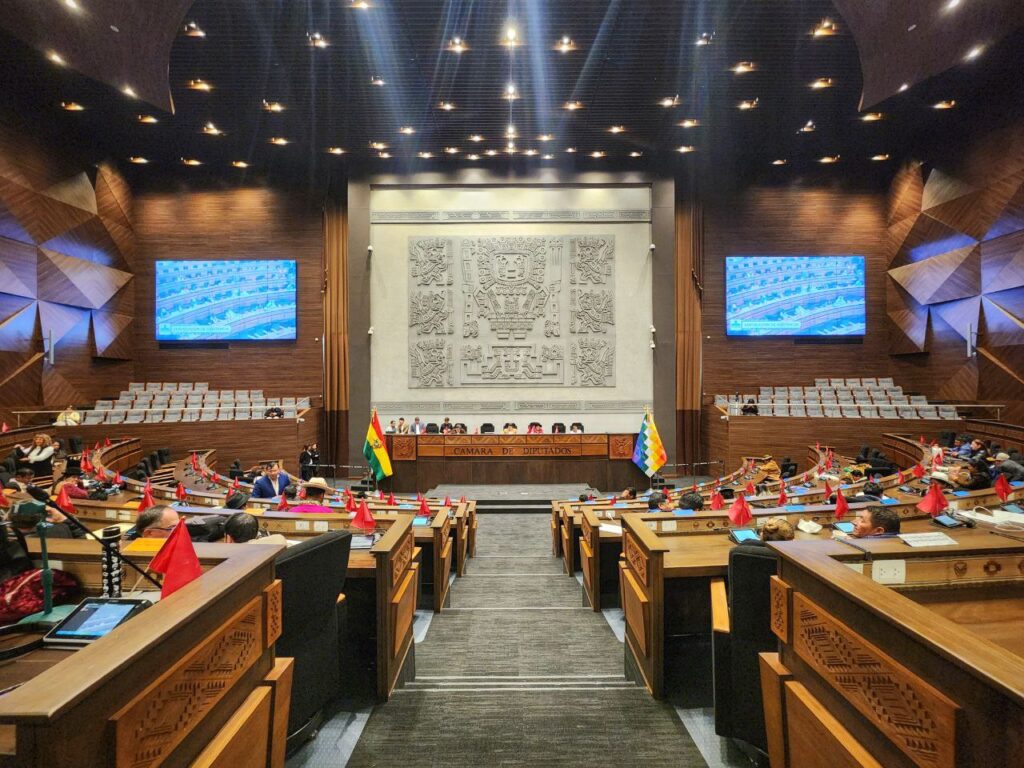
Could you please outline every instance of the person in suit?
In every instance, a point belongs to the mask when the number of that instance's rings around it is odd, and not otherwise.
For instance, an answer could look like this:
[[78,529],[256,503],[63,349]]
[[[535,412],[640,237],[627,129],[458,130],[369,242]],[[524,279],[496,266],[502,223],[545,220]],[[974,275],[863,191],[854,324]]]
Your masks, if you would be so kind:
[[253,494],[254,498],[272,498],[277,496],[292,482],[292,478],[288,474],[281,470],[277,463],[270,463],[266,465],[264,474],[255,480]]
[[417,435],[425,433],[426,429],[425,425],[421,422],[419,417],[415,417],[409,429],[409,433]]
[[408,434],[410,430],[409,424],[405,421],[404,417],[399,417],[397,425],[397,434]]
[[319,463],[320,455],[318,449],[317,443],[313,443],[305,446],[299,458],[300,464],[300,474],[303,480],[307,480],[313,476]]
[[1018,462],[1011,459],[1010,455],[1004,452],[1000,452],[995,457],[995,461],[993,467],[995,473],[992,478],[996,478],[1000,473],[1006,476],[1007,481],[1024,481],[1024,466]]
[[881,506],[859,509],[853,522],[854,529],[851,536],[858,538],[890,536],[898,535],[900,531],[900,518],[896,512],[888,507]]
[[392,419],[389,423],[388,427],[384,430],[386,434],[395,434],[398,432],[396,420]]

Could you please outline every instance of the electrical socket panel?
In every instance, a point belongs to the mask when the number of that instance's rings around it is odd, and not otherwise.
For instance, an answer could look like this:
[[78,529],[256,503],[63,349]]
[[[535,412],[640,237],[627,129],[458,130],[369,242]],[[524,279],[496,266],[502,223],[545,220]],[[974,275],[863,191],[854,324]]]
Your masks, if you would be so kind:
[[902,559],[887,559],[883,560],[874,560],[872,563],[871,575],[873,580],[880,584],[904,584],[906,580],[906,560]]

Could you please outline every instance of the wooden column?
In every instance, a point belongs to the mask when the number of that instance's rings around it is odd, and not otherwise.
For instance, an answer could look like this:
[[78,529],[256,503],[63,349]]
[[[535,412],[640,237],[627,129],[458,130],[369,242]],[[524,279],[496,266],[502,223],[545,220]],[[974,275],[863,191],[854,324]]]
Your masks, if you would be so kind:
[[[327,463],[348,464],[349,376],[349,352],[347,298],[348,270],[348,213],[345,201],[329,201],[325,207],[324,216],[324,409],[322,453]],[[348,471],[337,469],[338,476],[346,476]]]
[[702,353],[703,251],[703,211],[701,205],[691,199],[677,199],[675,217],[676,267],[676,451],[677,461],[684,463],[703,460],[701,453]]

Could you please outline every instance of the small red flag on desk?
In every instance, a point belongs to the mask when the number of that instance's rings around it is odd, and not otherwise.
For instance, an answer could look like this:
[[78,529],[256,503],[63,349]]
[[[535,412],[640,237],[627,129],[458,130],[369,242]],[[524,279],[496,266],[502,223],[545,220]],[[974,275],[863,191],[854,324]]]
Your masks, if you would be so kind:
[[917,463],[912,469],[912,473],[915,478],[920,479],[924,477],[926,473],[924,468],[921,463]]
[[104,447],[110,447],[111,445],[111,441],[109,437],[104,439]]
[[710,498],[710,510],[721,510],[724,506],[724,498],[717,488]]
[[56,502],[57,506],[64,512],[71,514],[75,514],[75,509],[66,489],[66,485],[62,485],[57,497]]
[[95,442],[93,450],[95,452],[99,450],[100,446],[99,440]]
[[756,488],[752,482],[748,482],[748,483],[744,491],[745,494],[751,496],[756,496]]
[[357,508],[356,504],[353,497],[350,495],[346,497],[345,508],[347,512],[355,512]]
[[231,487],[232,487],[233,490],[239,490],[240,488],[240,482],[238,477],[235,477]]
[[94,469],[92,464],[89,458],[88,452],[83,452],[80,462],[80,466],[83,473],[91,473]]
[[458,503],[466,503],[466,499],[465,495],[462,495],[460,498],[460,502]]
[[106,471],[100,467],[96,467],[94,471],[94,475],[95,479],[101,482],[105,481],[106,477]]
[[778,499],[777,506],[781,507],[785,506],[785,505],[788,500],[784,485],[780,487],[780,491]]
[[836,491],[835,518],[837,521],[843,519],[849,510],[849,505],[843,493],[841,487]]
[[359,505],[351,524],[355,527],[367,531],[372,531],[375,527],[375,521],[365,500],[363,500]]
[[346,487],[344,490],[346,497],[353,497],[353,495],[350,488]]
[[423,501],[424,499],[423,495],[421,493],[417,492],[417,501]]
[[149,508],[155,506],[155,502],[152,496],[151,489],[148,482],[143,491],[142,498],[139,503],[137,512],[140,513]]
[[201,575],[202,570],[184,520],[186,519],[182,518],[149,565],[149,570],[164,575],[161,598],[166,598]]
[[933,517],[938,515],[949,506],[949,504],[937,483],[932,483],[925,497],[916,505],[918,509],[929,514]]
[[446,495],[445,500],[444,498],[443,506],[448,507],[452,506],[451,505],[451,500],[449,495]]
[[306,497],[306,493],[305,488],[300,486],[300,487],[297,493],[297,498],[300,499],[304,500]]
[[737,526],[746,526],[752,519],[752,515],[748,504],[744,496],[740,494],[729,508],[728,515],[733,524]]
[[220,479],[219,473],[215,472],[214,472],[212,476],[212,482],[217,483],[219,483]]
[[118,471],[115,475],[114,480],[114,484],[119,486],[123,484],[123,479],[119,472]]
[[279,511],[287,511],[289,505],[287,499],[284,494],[281,494],[276,508],[278,512]]
[[902,484],[905,482],[906,478],[904,471],[900,470],[897,474],[898,478],[898,484]]
[[430,516],[430,509],[426,500],[426,499],[421,497],[418,515]]
[[193,470],[196,471],[198,470],[198,458],[196,453],[192,451],[190,462]]
[[826,454],[826,459],[823,467],[827,470],[832,468],[833,464],[833,454],[830,449],[827,455]]
[[10,502],[5,493],[0,488],[0,509],[6,508],[10,508]]
[[180,501],[185,501],[187,497],[187,492],[185,488],[180,481],[177,485],[175,492],[175,497]]
[[1012,489],[1005,475],[1000,472],[994,484],[994,489],[1002,502],[1006,502]]
[[382,501],[384,501],[386,497],[385,496],[383,489],[379,489],[378,495],[378,499]]
[[6,422],[3,422],[0,426],[0,433],[5,433],[11,430],[10,429],[10,428]]
[[923,445],[926,443],[925,437],[922,434],[919,438],[919,443]]
[[387,503],[390,507],[396,505],[396,499],[393,492],[389,492]]
[[833,490],[827,480],[826,480],[823,485],[824,502],[827,503],[829,498],[832,494]]
[[820,451],[820,442],[816,442],[816,451]]

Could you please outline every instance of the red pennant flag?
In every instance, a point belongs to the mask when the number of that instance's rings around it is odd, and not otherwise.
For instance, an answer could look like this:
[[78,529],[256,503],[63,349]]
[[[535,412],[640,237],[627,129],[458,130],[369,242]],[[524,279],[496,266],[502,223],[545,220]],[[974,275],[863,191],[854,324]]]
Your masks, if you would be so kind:
[[152,488],[151,481],[149,477],[147,477],[144,487],[144,490],[151,493],[152,492]]
[[926,473],[924,468],[921,463],[917,463],[912,469],[912,473],[915,478],[920,479],[924,477]]
[[96,480],[100,481],[104,481],[106,477],[106,473],[103,468],[97,467],[94,472],[94,476]]
[[816,450],[820,452],[820,442],[816,442]]
[[212,476],[212,482],[217,483],[219,483],[220,479],[219,473],[215,472],[214,472]]
[[824,467],[827,470],[831,469],[833,465],[833,456],[831,450],[827,455],[825,460]]
[[426,499],[421,497],[418,515],[429,516],[431,512]]
[[300,499],[304,500],[306,497],[306,493],[305,488],[300,486],[299,490],[297,494],[297,498]]
[[941,455],[934,455],[932,462],[932,470],[933,472],[941,470],[942,465],[942,460]]
[[123,479],[119,472],[116,472],[114,480],[114,484],[119,486],[123,483]]
[[198,470],[198,459],[197,455],[194,451],[191,455],[191,465],[194,471]]
[[147,483],[147,486],[143,489],[143,494],[138,506],[138,514],[149,508],[155,506],[155,502],[152,496],[151,490]]
[[416,500],[420,502],[422,502],[424,499],[423,495],[421,493],[417,492],[417,496]]
[[286,497],[281,493],[279,501],[276,507],[277,511],[287,511],[288,507],[288,502]]
[[161,599],[166,598],[201,575],[202,570],[184,520],[180,519],[174,530],[150,563],[149,570],[164,575]]
[[729,508],[728,515],[733,524],[740,527],[747,525],[752,519],[750,508],[744,496],[740,494]]
[[345,487],[344,492],[347,498],[354,498],[350,488]]
[[239,478],[235,477],[232,484],[231,488],[234,490],[238,490],[240,489],[240,485]]
[[393,492],[389,492],[387,503],[389,506],[393,506],[397,503]]
[[691,487],[691,492],[696,492],[698,487],[696,482],[695,481]]
[[460,498],[460,502],[458,503],[466,503],[466,499],[465,495],[462,495]]
[[754,496],[756,495],[756,489],[752,482],[748,482],[748,483],[744,491],[745,495]]
[[0,489],[0,508],[6,508],[10,507],[10,502],[5,494]]
[[104,446],[106,447],[110,447],[111,445],[111,441],[109,437],[104,439]]
[[925,497],[916,505],[918,509],[929,514],[933,517],[938,515],[949,506],[948,502],[939,487],[938,483],[932,483]]
[[345,503],[345,508],[347,512],[354,512],[358,509],[352,496],[347,496]]
[[444,507],[450,507],[451,505],[451,501],[450,496],[446,495],[443,504]]
[[710,497],[710,509],[715,510],[721,510],[724,506],[724,498],[721,493],[716,490]]
[[925,437],[922,434],[919,438],[919,443],[923,445],[926,443]]
[[835,520],[842,520],[849,510],[849,505],[840,487],[837,491],[837,495],[835,507]]
[[180,501],[185,501],[187,497],[187,492],[185,488],[180,481],[177,485],[175,492],[175,497]]
[[780,491],[777,503],[777,506],[782,507],[786,505],[788,498],[785,491],[785,487],[784,485],[780,487]]
[[91,473],[94,468],[90,460],[87,451],[85,454],[84,452],[80,461],[80,465],[82,472],[87,473]]
[[385,500],[385,495],[383,489],[379,489],[378,498],[378,499],[382,501]]
[[57,506],[64,512],[71,514],[75,514],[75,509],[67,491],[66,484],[62,484],[61,488],[56,499]]
[[994,484],[994,489],[1002,502],[1006,502],[1010,493],[1013,491],[1005,475],[1000,472]]
[[375,521],[365,500],[363,500],[360,504],[353,519],[351,525],[365,531],[373,531],[375,527]]
[[826,479],[823,486],[824,501],[827,502],[833,491],[833,490]]
[[3,422],[0,426],[0,433],[5,433],[9,431],[10,431],[10,429],[7,423]]
[[93,451],[95,452],[99,451],[100,445],[99,441],[97,441],[94,446]]

